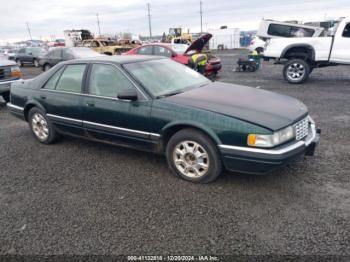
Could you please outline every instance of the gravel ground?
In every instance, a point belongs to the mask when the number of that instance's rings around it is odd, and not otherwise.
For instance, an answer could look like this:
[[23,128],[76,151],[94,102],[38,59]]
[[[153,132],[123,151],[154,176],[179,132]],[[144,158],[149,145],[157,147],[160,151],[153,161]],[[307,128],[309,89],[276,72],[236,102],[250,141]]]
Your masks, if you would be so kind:
[[[256,176],[225,173],[216,182],[206,185],[192,184],[170,176],[164,157],[150,154],[72,138],[66,138],[51,146],[41,145],[33,138],[27,125],[8,114],[4,103],[0,102],[0,254],[59,254],[166,255],[198,255],[205,254],[228,255],[238,254],[253,255],[350,255],[350,144],[349,140],[350,118],[350,68],[341,66],[314,70],[310,80],[303,85],[293,86],[284,82],[281,73],[282,67],[271,63],[264,63],[261,70],[255,73],[237,73],[232,71],[241,51],[226,51],[218,54],[223,63],[223,69],[218,80],[271,90],[298,98],[308,106],[311,114],[322,130],[322,139],[314,157],[304,157],[280,170],[265,176]],[[38,74],[40,70],[30,67],[23,67],[26,79]]]

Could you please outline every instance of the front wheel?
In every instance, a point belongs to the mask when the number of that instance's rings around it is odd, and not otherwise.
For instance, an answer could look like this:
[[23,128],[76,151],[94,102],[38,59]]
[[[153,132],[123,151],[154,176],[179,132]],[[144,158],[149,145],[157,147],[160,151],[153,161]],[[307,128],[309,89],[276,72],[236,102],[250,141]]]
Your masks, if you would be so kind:
[[51,65],[49,64],[45,64],[44,67],[44,71],[48,71],[51,67]]
[[58,137],[58,133],[57,132],[54,128],[52,124],[41,109],[34,107],[29,111],[28,115],[28,119],[29,125],[32,131],[32,132],[38,141],[44,144],[50,144],[54,142]]
[[10,92],[6,92],[2,94],[2,96],[5,102],[8,103],[10,100]]
[[311,68],[310,64],[306,61],[301,59],[290,59],[284,66],[283,72],[284,78],[287,81],[292,84],[300,84],[304,82],[308,79],[310,72]]
[[185,180],[196,183],[208,183],[214,181],[220,174],[222,170],[222,162],[217,148],[213,142],[204,134],[194,129],[183,129],[172,136],[169,141],[166,148],[166,153],[168,164],[173,174]]

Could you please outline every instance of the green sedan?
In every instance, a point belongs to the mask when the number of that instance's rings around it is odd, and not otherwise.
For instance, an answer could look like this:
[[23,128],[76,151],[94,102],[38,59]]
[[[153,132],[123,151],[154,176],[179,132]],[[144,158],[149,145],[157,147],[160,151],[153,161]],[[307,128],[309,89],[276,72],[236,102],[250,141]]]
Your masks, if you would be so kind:
[[51,144],[63,134],[90,139],[157,153],[165,154],[171,171],[177,176],[192,182],[208,183],[216,179],[224,169],[236,172],[251,174],[264,174],[303,154],[313,155],[320,133],[309,114],[306,106],[296,99],[263,90],[242,86],[210,81],[190,68],[165,58],[138,56],[102,57],[62,62],[34,79],[13,83],[11,90],[11,100],[7,107],[11,113],[28,122],[34,136],[40,143]]

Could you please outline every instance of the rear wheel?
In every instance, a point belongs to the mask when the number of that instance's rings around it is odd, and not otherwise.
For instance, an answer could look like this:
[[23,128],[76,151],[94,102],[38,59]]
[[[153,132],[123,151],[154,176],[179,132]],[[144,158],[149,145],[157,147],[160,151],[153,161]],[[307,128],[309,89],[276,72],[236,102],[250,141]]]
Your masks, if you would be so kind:
[[2,96],[5,102],[8,103],[10,100],[10,92],[6,92],[2,94]]
[[48,71],[51,67],[51,65],[49,64],[45,64],[44,67],[44,71]]
[[39,67],[39,63],[37,59],[35,59],[34,58],[33,63],[35,67]]
[[283,71],[284,79],[290,83],[293,84],[300,84],[306,81],[309,76],[311,67],[310,68],[310,64],[306,61],[301,59],[290,59],[285,65]]
[[42,110],[36,107],[34,107],[29,111],[28,116],[29,125],[32,131],[32,132],[38,141],[44,144],[50,144],[54,142],[58,137],[59,136],[57,132],[50,121]]
[[208,183],[214,181],[220,174],[222,170],[222,165],[219,153],[214,143],[204,134],[194,129],[183,129],[172,136],[169,141],[166,148],[166,153],[168,164],[172,172],[177,176],[182,178],[182,179],[196,183]]

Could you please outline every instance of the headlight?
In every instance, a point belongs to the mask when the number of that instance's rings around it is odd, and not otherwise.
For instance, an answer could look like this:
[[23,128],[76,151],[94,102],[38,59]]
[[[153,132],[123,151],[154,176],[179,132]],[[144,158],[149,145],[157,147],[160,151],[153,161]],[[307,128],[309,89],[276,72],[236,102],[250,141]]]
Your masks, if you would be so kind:
[[254,147],[262,147],[266,148],[273,147],[288,141],[294,138],[295,138],[295,134],[294,129],[292,126],[290,126],[286,128],[272,134],[273,135],[268,135],[250,134],[248,135],[247,142],[248,145]]
[[11,77],[21,77],[22,75],[20,68],[18,66],[14,66],[12,67],[11,68]]

